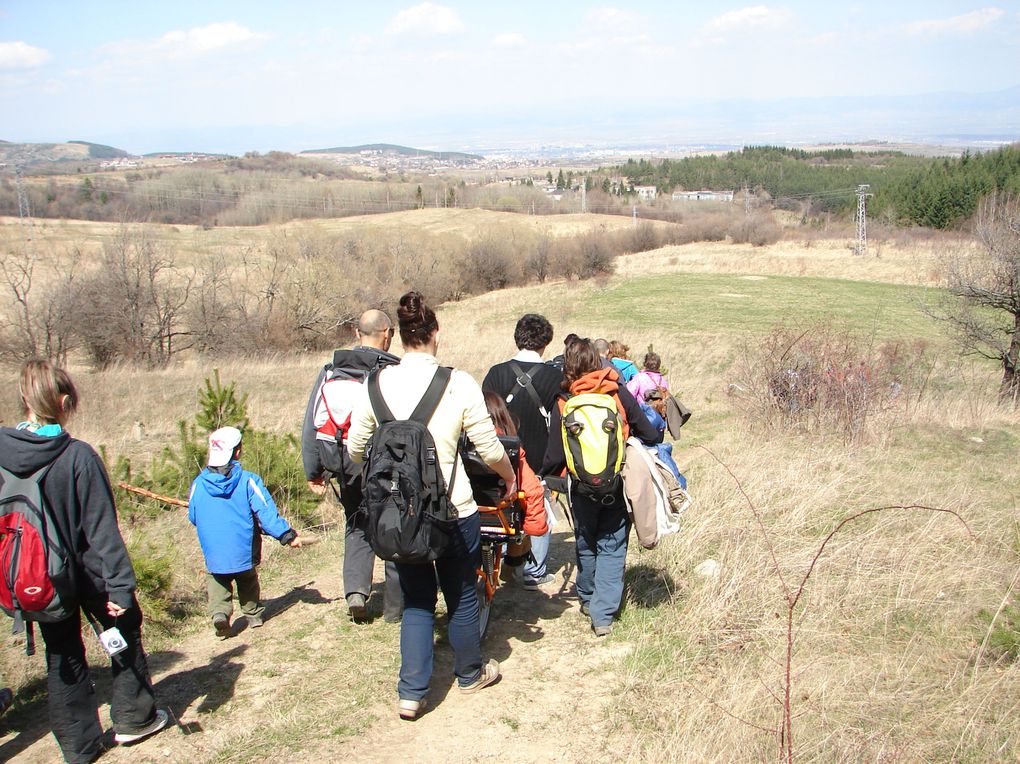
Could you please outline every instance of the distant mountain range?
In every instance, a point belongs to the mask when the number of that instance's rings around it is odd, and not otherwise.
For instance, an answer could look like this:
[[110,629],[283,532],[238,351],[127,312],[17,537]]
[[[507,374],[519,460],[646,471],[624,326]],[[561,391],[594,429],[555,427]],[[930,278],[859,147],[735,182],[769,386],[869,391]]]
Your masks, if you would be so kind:
[[129,152],[110,146],[82,141],[70,141],[63,143],[14,143],[0,140],[0,162],[13,165],[28,164],[39,162],[59,162],[82,161],[101,159],[110,159],[130,156]]
[[302,151],[301,154],[340,154],[353,155],[378,154],[382,156],[423,157],[444,161],[470,162],[483,160],[482,156],[458,152],[430,151],[392,144],[365,144],[357,146],[314,149]]

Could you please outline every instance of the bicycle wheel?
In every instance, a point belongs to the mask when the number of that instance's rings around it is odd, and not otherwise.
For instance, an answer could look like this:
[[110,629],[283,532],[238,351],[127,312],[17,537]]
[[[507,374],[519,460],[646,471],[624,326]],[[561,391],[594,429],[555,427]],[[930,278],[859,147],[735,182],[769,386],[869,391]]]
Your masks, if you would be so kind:
[[494,543],[490,540],[483,540],[481,550],[482,566],[476,584],[476,588],[479,605],[479,628],[480,638],[485,638],[490,621],[492,597],[487,582],[493,583],[494,557]]

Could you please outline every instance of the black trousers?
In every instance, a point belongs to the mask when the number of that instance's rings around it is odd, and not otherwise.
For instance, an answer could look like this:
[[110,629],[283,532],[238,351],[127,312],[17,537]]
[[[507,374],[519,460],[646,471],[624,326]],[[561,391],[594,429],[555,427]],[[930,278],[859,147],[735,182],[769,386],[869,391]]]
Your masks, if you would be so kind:
[[[99,753],[103,731],[99,721],[97,700],[89,672],[82,635],[81,611],[60,622],[39,624],[46,649],[49,712],[52,729],[66,761],[70,764],[82,764],[93,761]],[[124,614],[115,619],[106,610],[107,599],[103,598],[82,603],[82,609],[87,611],[106,629],[116,625],[129,647],[111,659],[112,687],[111,716],[115,732],[128,734],[140,731],[154,720],[156,712],[154,692],[141,639],[142,613],[136,600]]]
[[[359,511],[362,495],[360,479],[341,486],[341,501],[346,515],[345,542],[343,566],[344,597],[354,594],[361,594],[367,597],[371,592],[374,567],[376,558],[367,538],[367,517],[364,512]],[[399,618],[403,608],[403,597],[395,564],[387,561],[384,567],[384,617],[392,619]]]

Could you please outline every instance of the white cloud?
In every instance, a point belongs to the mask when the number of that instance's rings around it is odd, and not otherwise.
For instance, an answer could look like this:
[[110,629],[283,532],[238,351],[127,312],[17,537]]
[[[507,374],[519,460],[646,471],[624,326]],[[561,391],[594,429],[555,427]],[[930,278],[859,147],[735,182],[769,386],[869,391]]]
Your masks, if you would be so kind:
[[504,33],[494,37],[491,41],[491,44],[496,47],[509,48],[521,48],[527,46],[527,40],[521,33]]
[[702,30],[707,33],[718,34],[766,29],[776,29],[787,25],[793,17],[791,10],[780,8],[772,8],[762,5],[758,5],[727,12],[711,19],[703,25]]
[[995,22],[1005,14],[1005,10],[995,7],[989,7],[945,19],[923,20],[904,25],[904,31],[912,35],[934,35],[946,33],[954,33],[967,34],[975,32]]
[[203,27],[197,27],[187,30],[173,30],[154,40],[128,40],[105,46],[104,50],[109,53],[142,62],[148,59],[166,59],[189,58],[252,45],[266,39],[268,35],[256,32],[234,21],[212,23]]
[[47,62],[52,57],[47,50],[30,45],[22,41],[0,42],[0,69],[18,69],[35,68]]
[[170,31],[161,38],[161,43],[174,47],[187,54],[201,54],[263,39],[265,35],[257,33],[233,21],[214,23],[204,27],[198,27],[185,31]]
[[585,15],[585,22],[588,27],[609,31],[618,31],[622,28],[629,28],[634,26],[638,19],[635,13],[612,7],[605,7],[591,11]]
[[388,35],[404,35],[431,36],[457,34],[463,32],[465,28],[463,23],[456,11],[451,8],[430,2],[426,2],[400,11],[391,21],[385,30]]

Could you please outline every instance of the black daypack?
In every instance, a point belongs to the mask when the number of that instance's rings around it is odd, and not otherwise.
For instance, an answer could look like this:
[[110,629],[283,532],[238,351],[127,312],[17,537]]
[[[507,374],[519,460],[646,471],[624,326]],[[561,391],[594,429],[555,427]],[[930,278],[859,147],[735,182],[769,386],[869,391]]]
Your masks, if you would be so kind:
[[412,564],[421,564],[443,557],[451,548],[456,532],[457,512],[449,497],[456,474],[456,461],[448,489],[442,474],[434,440],[427,427],[450,381],[452,370],[441,366],[409,419],[396,421],[381,394],[377,370],[366,381],[370,401],[378,424],[368,444],[362,478],[362,509],[367,515],[367,536],[374,553],[383,560]]

